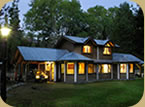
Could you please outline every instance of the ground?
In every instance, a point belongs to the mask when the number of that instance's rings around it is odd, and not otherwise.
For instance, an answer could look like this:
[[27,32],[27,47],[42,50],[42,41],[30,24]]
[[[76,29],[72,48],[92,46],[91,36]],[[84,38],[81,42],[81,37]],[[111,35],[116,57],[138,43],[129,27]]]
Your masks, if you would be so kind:
[[7,104],[18,107],[83,107],[105,107],[103,106],[110,107],[126,107],[131,106],[139,102],[143,94],[144,86],[144,80],[142,79],[135,79],[137,80],[121,81],[116,81],[118,80],[112,81],[104,81],[92,83],[82,84],[75,84],[55,83],[29,83],[26,85],[18,87],[9,91],[8,94]]

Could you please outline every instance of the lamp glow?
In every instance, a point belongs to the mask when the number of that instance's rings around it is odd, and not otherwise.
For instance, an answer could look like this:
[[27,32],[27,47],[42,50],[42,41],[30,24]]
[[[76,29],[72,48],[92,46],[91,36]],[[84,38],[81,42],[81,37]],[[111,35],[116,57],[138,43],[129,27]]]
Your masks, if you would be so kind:
[[0,29],[2,36],[6,37],[7,36],[8,36],[11,31],[12,30],[6,27],[4,27]]

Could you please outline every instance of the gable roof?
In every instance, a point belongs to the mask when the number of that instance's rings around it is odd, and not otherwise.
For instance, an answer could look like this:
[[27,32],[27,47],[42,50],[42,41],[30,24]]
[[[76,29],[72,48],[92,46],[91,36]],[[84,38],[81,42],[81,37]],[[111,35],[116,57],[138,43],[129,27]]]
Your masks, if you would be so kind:
[[75,61],[74,60],[84,61],[88,60],[86,61],[90,61],[92,60],[82,55],[78,54],[74,52],[69,53],[67,50],[58,49],[44,48],[30,47],[18,46],[18,49],[23,57],[25,61],[60,61],[67,60],[71,60]]
[[92,60],[91,59],[80,54],[73,52],[71,52],[64,55],[64,56],[59,59],[60,60],[64,60],[69,61],[67,60],[76,61],[94,61]]
[[[82,43],[82,44],[86,42],[84,41],[86,41],[90,38],[88,37],[84,37],[86,38],[81,37],[71,36],[66,35],[64,36],[63,37],[73,41],[73,42],[78,43]],[[110,41],[111,40],[101,40],[93,39],[96,43],[98,45],[102,45],[102,46],[106,44],[106,43]],[[115,44],[115,47],[119,47],[119,45]]]
[[140,64],[145,64],[143,63],[145,62],[131,54],[117,53],[113,53],[112,56],[113,54],[112,58],[113,56],[113,62],[138,62]]
[[18,46],[18,50],[19,50],[24,59],[24,60],[29,61],[55,61],[57,60],[65,54],[69,52],[66,50],[57,49],[45,48],[30,47],[28,47]]

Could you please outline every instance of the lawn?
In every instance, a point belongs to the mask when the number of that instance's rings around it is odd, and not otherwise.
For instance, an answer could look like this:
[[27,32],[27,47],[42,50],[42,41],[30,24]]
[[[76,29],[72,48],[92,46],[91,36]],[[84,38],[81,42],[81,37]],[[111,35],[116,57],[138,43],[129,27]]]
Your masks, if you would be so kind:
[[144,80],[142,79],[136,79],[138,80],[122,81],[108,81],[83,84],[75,84],[55,83],[28,83],[27,85],[15,88],[15,89],[9,91],[8,94],[7,104],[17,107],[106,107],[127,107],[135,104],[138,103],[141,98],[143,94],[144,88]]

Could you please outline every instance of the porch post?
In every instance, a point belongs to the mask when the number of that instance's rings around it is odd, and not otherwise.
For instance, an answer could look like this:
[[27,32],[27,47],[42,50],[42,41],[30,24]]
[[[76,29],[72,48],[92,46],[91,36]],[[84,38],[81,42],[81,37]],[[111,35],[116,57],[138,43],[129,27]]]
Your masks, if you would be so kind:
[[111,79],[113,79],[113,64],[111,64]]
[[126,64],[127,66],[126,78],[128,81],[129,77],[129,64]]
[[67,68],[67,62],[64,62],[64,82],[66,82],[66,78]]
[[88,81],[88,63],[89,62],[85,63],[85,67],[86,77],[86,81]]
[[25,74],[24,81],[28,80],[27,79],[27,70],[28,64],[25,64],[24,70]]
[[75,66],[74,69],[75,67],[74,72],[74,82],[77,83],[77,79],[78,67],[77,62],[75,62]]
[[97,45],[97,60],[99,60],[99,47]]
[[60,81],[61,77],[61,65],[62,64],[58,63],[58,78]]
[[96,75],[96,79],[99,80],[99,64],[97,64],[97,68]]
[[120,77],[120,64],[117,64],[117,78],[119,81]]
[[57,64],[58,63],[54,62],[54,82],[56,82],[57,78],[56,80],[57,72],[56,74],[57,70]]

